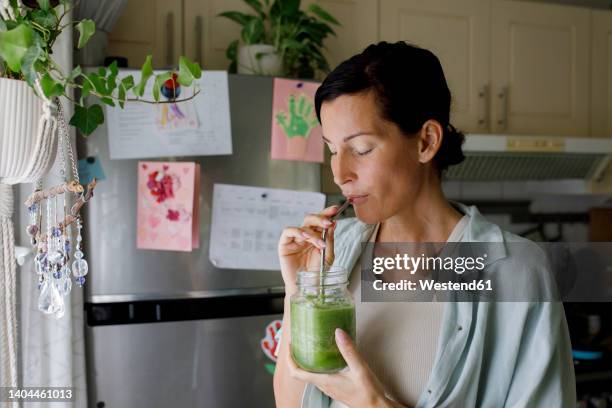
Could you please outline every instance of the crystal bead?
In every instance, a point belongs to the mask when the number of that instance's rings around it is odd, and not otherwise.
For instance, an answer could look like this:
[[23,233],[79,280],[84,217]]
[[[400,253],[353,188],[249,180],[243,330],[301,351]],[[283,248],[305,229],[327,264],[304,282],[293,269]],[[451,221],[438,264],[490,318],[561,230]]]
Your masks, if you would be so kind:
[[57,237],[61,236],[61,230],[58,228],[57,227],[53,227],[52,230],[52,235],[53,237]]
[[86,260],[82,259],[78,259],[73,262],[72,267],[72,271],[74,276],[78,278],[80,277],[84,277],[88,272],[88,265]]
[[38,211],[38,207],[39,208],[37,203],[32,204],[29,208],[28,206],[28,209],[30,213],[34,213]]
[[62,262],[64,257],[63,255],[64,254],[59,251],[53,251],[48,254],[48,258],[47,258],[50,263],[55,265],[60,263]]
[[53,274],[53,276],[54,278],[59,280],[62,276],[60,271],[55,271]]
[[78,241],[76,242],[81,242],[82,240],[82,239],[81,235],[77,235],[76,240]]
[[32,237],[34,237],[38,232],[38,226],[34,224],[30,224],[26,229],[27,233]]
[[83,286],[85,282],[85,278],[82,276],[76,278],[76,282],[79,287],[83,287]]
[[68,265],[64,265],[60,270],[62,276],[70,278],[71,272],[70,268]]
[[72,281],[70,277],[71,276],[64,276],[63,278],[57,281],[56,280],[56,285],[60,294],[60,295],[65,296],[69,294],[71,290],[72,286]]
[[64,252],[67,254],[71,252],[71,245],[69,240],[66,240],[64,244]]
[[[60,300],[58,303],[54,316],[55,318],[59,319],[63,317],[65,313],[65,309],[63,297],[60,296]],[[58,292],[59,294],[59,289]]]
[[30,242],[32,246],[36,246],[37,244],[36,238],[35,237],[31,237],[30,240]]
[[54,284],[46,279],[42,285],[42,288],[39,296],[38,305],[39,310],[47,314],[54,313],[63,305],[63,300],[60,295],[59,292]]
[[47,266],[47,254],[45,253],[38,253],[35,258],[35,270],[38,275],[42,275],[44,273]]
[[77,259],[82,259],[84,255],[82,251],[81,250],[77,250],[74,254],[74,258]]

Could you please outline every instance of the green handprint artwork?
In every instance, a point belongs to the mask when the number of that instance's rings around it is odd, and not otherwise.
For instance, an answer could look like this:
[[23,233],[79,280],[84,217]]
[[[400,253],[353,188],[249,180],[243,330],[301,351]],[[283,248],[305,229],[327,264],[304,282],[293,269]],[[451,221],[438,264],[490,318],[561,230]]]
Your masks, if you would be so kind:
[[287,115],[285,111],[281,111],[277,113],[276,118],[278,124],[283,130],[286,136],[290,139],[294,137],[302,137],[307,139],[312,129],[318,125],[318,121],[313,111],[313,103],[307,95],[302,93],[299,96],[296,103],[296,95],[292,94],[289,96],[287,105],[289,109],[289,120],[287,123]]

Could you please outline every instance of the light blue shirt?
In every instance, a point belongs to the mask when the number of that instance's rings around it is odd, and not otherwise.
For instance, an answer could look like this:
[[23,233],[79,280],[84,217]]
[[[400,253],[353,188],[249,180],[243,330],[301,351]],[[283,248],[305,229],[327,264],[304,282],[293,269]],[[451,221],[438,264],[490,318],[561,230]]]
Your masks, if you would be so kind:
[[[575,407],[577,402],[570,340],[562,302],[446,302],[434,364],[425,388],[415,407]],[[361,254],[361,242],[367,242],[375,226],[362,223],[354,217],[339,221],[335,233],[335,254],[334,265],[340,265],[351,271]],[[534,286],[549,287],[547,266],[544,255],[528,258],[537,260],[526,265],[523,256],[512,252],[515,247],[507,245],[496,245],[497,253],[488,254],[487,268],[514,271],[522,267],[522,275],[532,276]],[[457,208],[470,217],[461,242],[527,242],[523,238],[502,230],[496,225],[486,220],[474,206],[469,207],[454,202]],[[332,400],[311,384],[307,384],[302,399],[302,408],[328,408]],[[539,251],[538,247],[533,243],[533,251]],[[405,350],[409,353],[419,350]]]

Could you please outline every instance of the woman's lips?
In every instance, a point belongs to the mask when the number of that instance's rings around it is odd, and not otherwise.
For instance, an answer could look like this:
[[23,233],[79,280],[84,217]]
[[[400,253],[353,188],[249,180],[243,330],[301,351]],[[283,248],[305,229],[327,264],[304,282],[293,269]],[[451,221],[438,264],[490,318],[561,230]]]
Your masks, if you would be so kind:
[[351,201],[352,204],[360,204],[366,201],[368,196],[369,195],[362,195],[360,196],[350,196],[348,197]]

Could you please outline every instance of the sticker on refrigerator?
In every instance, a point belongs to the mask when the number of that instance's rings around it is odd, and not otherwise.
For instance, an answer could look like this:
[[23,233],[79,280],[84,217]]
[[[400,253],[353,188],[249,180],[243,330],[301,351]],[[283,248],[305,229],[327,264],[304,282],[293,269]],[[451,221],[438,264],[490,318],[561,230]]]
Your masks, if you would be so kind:
[[321,211],[325,204],[325,195],[321,193],[223,184],[214,184],[209,256],[211,263],[218,268],[257,270],[281,270],[277,252],[278,241],[284,228],[291,225],[300,225],[307,214]]

